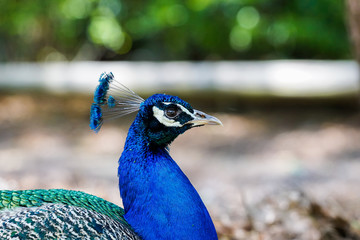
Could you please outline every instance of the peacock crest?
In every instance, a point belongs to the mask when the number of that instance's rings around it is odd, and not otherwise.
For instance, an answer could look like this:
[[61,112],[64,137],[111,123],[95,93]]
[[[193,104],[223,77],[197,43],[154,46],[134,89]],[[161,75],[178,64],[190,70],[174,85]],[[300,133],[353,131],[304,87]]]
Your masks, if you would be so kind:
[[91,107],[90,116],[90,128],[96,132],[99,131],[104,121],[113,119],[118,118],[131,113],[138,111],[141,103],[145,100],[128,88],[119,82],[115,80],[112,72],[108,73],[103,72],[100,76],[99,80],[99,84],[96,89],[94,95],[94,102]]

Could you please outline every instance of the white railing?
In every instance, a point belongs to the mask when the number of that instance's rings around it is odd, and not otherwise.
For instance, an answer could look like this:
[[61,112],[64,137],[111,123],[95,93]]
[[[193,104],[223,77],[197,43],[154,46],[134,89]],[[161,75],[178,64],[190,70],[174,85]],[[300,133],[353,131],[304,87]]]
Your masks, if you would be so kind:
[[227,92],[242,94],[253,94],[296,97],[340,95],[345,94],[356,94],[359,90],[359,68],[355,61],[311,61],[289,60],[278,60],[276,61],[239,61],[231,62],[225,61],[213,62],[79,62],[33,63],[6,63],[0,64],[0,89],[5,87],[12,88],[40,88],[52,91],[65,91],[90,92],[95,88],[99,74],[105,71],[112,71],[116,79],[136,91],[166,92],[168,90],[190,91],[207,90],[219,90]]

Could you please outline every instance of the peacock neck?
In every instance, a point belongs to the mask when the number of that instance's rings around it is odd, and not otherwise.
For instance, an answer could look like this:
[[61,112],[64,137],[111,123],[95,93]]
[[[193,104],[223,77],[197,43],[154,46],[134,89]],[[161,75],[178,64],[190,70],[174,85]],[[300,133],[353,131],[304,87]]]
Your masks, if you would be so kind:
[[130,128],[123,152],[119,160],[119,185],[125,211],[125,218],[133,228],[144,240],[161,239],[217,239],[216,231],[206,208],[197,192],[185,175],[169,154],[165,146],[153,145],[147,138],[141,123],[135,121]]

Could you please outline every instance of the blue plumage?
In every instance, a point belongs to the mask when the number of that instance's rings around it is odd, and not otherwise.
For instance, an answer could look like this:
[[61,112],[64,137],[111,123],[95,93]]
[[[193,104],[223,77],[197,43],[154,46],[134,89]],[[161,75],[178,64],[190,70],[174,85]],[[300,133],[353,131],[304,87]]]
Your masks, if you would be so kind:
[[[145,239],[217,239],[216,231],[209,215],[205,207],[198,194],[188,179],[178,166],[173,160],[164,146],[158,145],[152,142],[146,131],[147,125],[141,117],[140,113],[130,128],[124,150],[119,161],[119,183],[121,195],[126,213],[125,218],[138,234]],[[183,129],[180,133],[187,129]]]
[[[178,135],[193,127],[198,125],[191,122],[205,118],[210,121],[218,120],[193,109],[188,103],[175,96],[160,94],[155,94],[144,101],[140,106],[139,112],[129,130],[124,150],[119,160],[119,186],[125,210],[125,218],[138,234],[145,239],[217,239],[216,231],[206,208],[197,192],[185,175],[169,154],[167,147]],[[166,110],[173,107],[180,111],[172,121],[167,122],[167,119],[158,119],[154,112]]]

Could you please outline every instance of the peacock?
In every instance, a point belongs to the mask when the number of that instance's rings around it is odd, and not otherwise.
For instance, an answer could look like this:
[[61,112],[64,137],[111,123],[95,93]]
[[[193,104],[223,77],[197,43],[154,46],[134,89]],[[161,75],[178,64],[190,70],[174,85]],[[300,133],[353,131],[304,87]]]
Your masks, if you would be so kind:
[[217,239],[215,227],[207,210],[199,195],[189,180],[169,154],[169,145],[179,135],[192,128],[207,125],[222,125],[221,121],[214,117],[192,108],[190,104],[176,96],[161,94],[155,94],[145,100],[113,78],[112,72],[101,74],[94,95],[94,102],[91,106],[90,115],[90,128],[96,132],[100,130],[104,122],[137,111],[135,119],[129,129],[124,148],[120,158],[118,172],[120,193],[123,203],[124,209],[101,198],[83,192],[63,189],[38,190],[0,191],[0,239],[108,239],[147,240],[172,239],[177,240],[194,239],[205,239],[212,240]]

